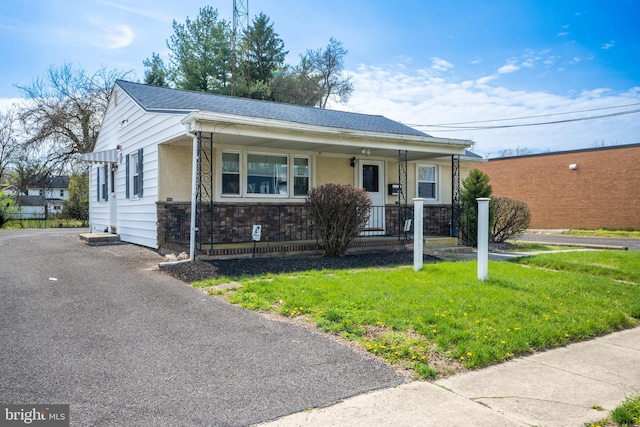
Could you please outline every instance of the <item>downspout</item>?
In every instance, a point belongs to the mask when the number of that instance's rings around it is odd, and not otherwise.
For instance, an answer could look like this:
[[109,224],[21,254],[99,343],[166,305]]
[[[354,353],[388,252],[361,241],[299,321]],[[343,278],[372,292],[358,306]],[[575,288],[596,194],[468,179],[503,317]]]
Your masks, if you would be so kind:
[[192,160],[191,195],[190,242],[189,259],[185,260],[160,263],[159,268],[195,261],[195,244],[197,228],[196,223],[197,193],[197,173],[198,151],[198,136],[192,132],[193,125],[195,124],[195,120],[185,123],[185,135],[193,137]]

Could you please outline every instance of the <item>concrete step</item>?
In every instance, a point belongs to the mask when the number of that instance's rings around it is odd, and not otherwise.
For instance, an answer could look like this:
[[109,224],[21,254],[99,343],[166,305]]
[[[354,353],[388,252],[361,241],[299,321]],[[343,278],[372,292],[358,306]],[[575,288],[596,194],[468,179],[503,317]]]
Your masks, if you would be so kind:
[[110,233],[85,233],[79,235],[80,239],[84,241],[89,244],[106,243],[116,243],[121,241],[119,235]]
[[424,243],[423,248],[435,248],[454,247],[458,245],[458,238],[456,237],[427,236],[424,239]]

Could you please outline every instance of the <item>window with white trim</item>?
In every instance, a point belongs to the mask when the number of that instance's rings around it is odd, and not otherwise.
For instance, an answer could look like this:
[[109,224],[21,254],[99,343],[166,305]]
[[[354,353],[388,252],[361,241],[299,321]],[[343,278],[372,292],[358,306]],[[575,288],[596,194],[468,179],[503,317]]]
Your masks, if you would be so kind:
[[142,197],[143,193],[143,150],[140,149],[130,154],[127,154],[126,159],[126,198],[137,198]]
[[429,165],[417,165],[417,197],[421,198],[434,200],[438,198],[438,192],[437,179],[438,173],[437,166]]
[[306,196],[309,190],[309,157],[293,157],[293,170],[294,192],[294,196]]
[[247,169],[246,194],[258,194],[287,195],[287,188],[288,162],[287,156],[271,155],[247,154]]
[[282,154],[248,153],[244,154],[230,151],[222,151],[221,162],[221,192],[223,196],[272,197],[306,197],[310,184],[310,157],[306,156]]
[[224,152],[222,155],[222,194],[229,195],[240,195],[240,153],[231,153]]

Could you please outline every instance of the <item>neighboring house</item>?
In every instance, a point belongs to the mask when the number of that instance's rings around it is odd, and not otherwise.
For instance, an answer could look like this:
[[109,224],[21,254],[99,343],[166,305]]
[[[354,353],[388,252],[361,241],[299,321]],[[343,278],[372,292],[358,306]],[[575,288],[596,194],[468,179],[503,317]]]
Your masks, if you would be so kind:
[[629,228],[640,229],[640,144],[633,144],[493,159],[476,167],[489,175],[494,195],[522,200],[529,206],[532,216],[530,227],[540,229],[606,228],[615,229]]
[[1,188],[1,190],[4,194],[8,196],[13,196],[21,194],[19,190],[16,186],[12,185],[7,185],[3,184]]
[[36,195],[15,195],[15,200],[16,204],[14,209],[10,212],[9,217],[13,219],[46,219],[47,215],[46,200],[44,196]]
[[64,201],[68,198],[69,176],[55,176],[47,178],[42,186],[30,187],[27,190],[27,195],[42,196],[46,199],[47,215],[50,216],[56,216],[62,213]]
[[415,197],[425,197],[425,232],[448,236],[456,221],[460,178],[467,175],[470,163],[483,160],[467,150],[472,145],[471,141],[433,137],[381,116],[359,114],[150,86],[120,80],[115,84],[94,152],[82,156],[82,160],[92,163],[90,174],[90,227],[92,232],[116,231],[122,240],[154,248],[193,244],[200,253],[209,253],[219,243],[251,242],[252,225],[262,225],[262,241],[315,241],[316,237],[305,213],[304,204],[308,190],[326,183],[347,184],[363,188],[369,193],[374,205],[365,235],[400,235]]

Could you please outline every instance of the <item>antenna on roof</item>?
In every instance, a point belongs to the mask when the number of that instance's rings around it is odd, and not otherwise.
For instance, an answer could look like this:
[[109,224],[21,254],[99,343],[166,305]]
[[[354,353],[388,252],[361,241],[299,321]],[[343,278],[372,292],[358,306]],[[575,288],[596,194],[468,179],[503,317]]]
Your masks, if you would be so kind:
[[242,39],[244,32],[248,26],[248,0],[233,0],[233,22],[232,45],[232,88],[231,95],[236,96],[237,69],[238,61],[238,57],[237,53],[238,49],[238,39]]

